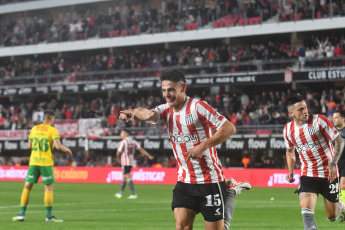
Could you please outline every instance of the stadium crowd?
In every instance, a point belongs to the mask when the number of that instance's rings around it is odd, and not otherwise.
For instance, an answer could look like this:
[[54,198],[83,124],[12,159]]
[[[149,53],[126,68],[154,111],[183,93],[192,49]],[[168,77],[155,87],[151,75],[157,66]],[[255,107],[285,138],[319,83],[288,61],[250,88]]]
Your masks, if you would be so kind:
[[[49,101],[38,103],[27,102],[18,104],[0,105],[0,129],[29,129],[39,122],[37,118],[39,113],[46,109],[51,109],[55,111],[57,122],[61,119],[97,118],[103,118],[104,127],[110,130],[107,135],[118,135],[120,129],[124,127],[131,128],[146,127],[147,133],[135,133],[135,135],[148,135],[152,130],[156,128],[147,123],[137,121],[127,124],[118,119],[119,111],[124,108],[135,108],[139,107],[152,108],[163,102],[160,96],[143,96],[139,97],[136,95],[118,95],[115,102],[108,98],[104,99],[100,97],[90,100],[85,100],[81,99],[76,103],[65,101],[60,101],[53,97]],[[265,125],[276,125],[281,133],[283,127],[289,120],[287,111],[284,102],[287,97],[295,92],[289,89],[285,90],[269,91],[263,90],[257,93],[222,93],[212,96],[203,91],[201,94],[191,94],[194,98],[198,98],[206,101],[227,117],[237,128],[239,134],[242,127],[248,127],[252,130],[255,130],[255,126],[260,126],[260,131],[252,134],[267,134],[271,132],[270,128],[265,129]],[[342,89],[329,88],[325,87],[324,90],[314,90],[300,91],[305,98],[308,105],[310,113],[315,113],[324,114],[331,120],[334,109],[345,109],[345,87]],[[99,166],[118,166],[116,160],[112,159],[111,164],[105,155],[94,153],[87,154],[85,151],[79,151],[74,153],[74,158],[66,158],[61,155],[57,154],[55,158],[56,165],[86,166],[90,167]],[[273,156],[267,152],[256,152],[251,151],[242,153],[250,159],[244,163],[224,156],[222,159],[224,167],[242,166],[251,167],[286,167],[283,161],[277,161]],[[173,161],[173,156],[163,154],[154,161],[149,161],[146,157],[138,156],[137,160],[137,164],[142,167],[172,167],[177,163]],[[0,158],[0,164],[12,165],[19,164],[25,165],[27,161],[27,157],[21,157],[14,159],[10,157],[4,159],[4,163]],[[165,130],[162,126],[161,130]]]
[[[129,47],[116,50],[113,54],[99,53],[88,55],[71,55],[64,57],[37,55],[18,59],[0,58],[0,79],[10,79],[17,76],[42,76],[45,80],[47,75],[53,75],[64,74],[63,78],[59,78],[60,81],[68,81],[89,80],[94,77],[88,75],[86,79],[81,73],[98,73],[102,71],[131,70],[147,70],[173,66],[193,66],[202,68],[203,66],[210,67],[217,63],[227,63],[232,64],[224,68],[215,68],[214,71],[231,72],[278,68],[282,69],[292,65],[292,62],[284,62],[278,65],[267,63],[271,60],[293,60],[298,58],[302,68],[320,67],[327,66],[340,66],[345,64],[344,54],[345,46],[344,32],[334,32],[327,35],[312,35],[299,44],[292,44],[290,40],[272,39],[267,41],[265,37],[258,38],[256,42],[250,41],[235,42],[230,44],[208,43],[201,46],[200,44],[188,45],[181,45],[177,48],[164,50],[154,47],[150,50],[146,47],[133,50]],[[242,63],[255,60],[261,60],[265,62],[260,69],[257,63],[254,65],[238,65],[235,63]]]
[[[260,17],[261,22],[268,20],[277,15],[280,21],[320,18],[344,15],[342,0],[319,0],[315,1],[301,0],[286,1],[286,6],[279,6],[278,1],[261,0],[257,1],[221,0],[199,1],[182,1],[181,11],[174,1],[169,1],[165,11],[152,7],[141,1],[135,5],[123,6],[106,5],[88,11],[79,6],[54,9],[44,11],[34,11],[29,14],[20,13],[1,15],[1,45],[6,46],[28,45],[40,43],[79,40],[96,37],[109,37],[134,35],[142,33],[155,33],[212,27],[217,20],[232,20],[226,16],[237,16],[233,26],[240,24],[237,19]],[[301,68],[320,66],[340,66],[345,64],[344,58],[333,60],[333,57],[344,56],[345,45],[344,33],[315,33],[296,44],[288,38],[284,41],[278,39],[267,41],[267,37],[249,41],[245,40],[223,44],[216,43],[181,45],[176,49],[163,51],[158,47],[147,50],[147,48],[118,48],[113,54],[93,52],[89,55],[68,55],[61,57],[35,55],[31,57],[0,58],[0,80],[23,76],[40,76],[65,74],[63,80],[72,82],[84,79],[80,76],[84,73],[118,70],[132,70],[155,69],[172,66],[212,66],[216,63],[235,63],[226,68],[220,68],[216,71],[237,72],[243,70],[252,70],[259,67],[236,65],[236,63],[255,60],[298,59]],[[135,108],[139,107],[152,108],[164,102],[158,93],[152,96],[142,95],[117,95],[116,101],[110,98],[99,96],[92,99],[80,98],[74,101],[58,100],[55,96],[18,103],[14,102],[0,104],[0,129],[11,130],[30,129],[39,122],[40,113],[48,108],[55,111],[57,121],[66,119],[99,118],[103,119],[103,127],[110,130],[109,135],[117,135],[119,130],[128,124],[118,120],[119,111],[124,108]],[[270,89],[261,91],[223,92],[217,95],[210,95],[207,90],[192,94],[192,96],[206,101],[227,117],[237,127],[247,127],[275,125],[282,127],[289,119],[284,103],[285,99],[294,92],[288,89],[274,90]],[[334,109],[343,109],[345,105],[345,89],[325,87],[321,90],[307,90],[302,93],[305,97],[311,113],[322,113],[330,118]],[[67,159],[58,154],[55,158],[55,166],[119,166],[113,158],[110,162],[104,155],[79,151],[74,154],[74,158]],[[272,157],[270,153],[244,152],[244,158],[250,158],[242,162],[244,167],[281,167]],[[139,157],[136,163],[142,167],[150,166],[161,167],[174,167],[176,163],[171,155],[163,155],[153,162],[144,157]],[[26,165],[28,161],[27,157],[15,159],[9,157],[3,162],[0,157],[0,165]],[[150,132],[151,124],[140,122],[131,122],[129,128],[146,127],[148,131],[139,135],[146,135]],[[227,157],[224,162],[225,167],[238,166],[243,165]],[[261,69],[270,69],[271,65],[264,65]],[[9,1],[3,0],[0,4],[5,4]]]
[[138,1],[132,5],[117,5],[120,3],[113,3],[109,2],[99,3],[90,6],[93,10],[85,10],[84,6],[66,7],[41,11],[28,15],[22,13],[10,14],[2,16],[2,40],[4,46],[12,46],[36,44],[46,42],[59,42],[75,40],[80,40],[95,37],[111,37],[135,35],[142,33],[158,33],[162,32],[187,30],[200,28],[206,26],[211,26],[214,21],[230,14],[238,15],[239,19],[243,14],[247,17],[258,17],[262,14],[263,19],[266,20],[272,15],[271,8],[268,1],[245,2],[241,2],[237,0],[213,0],[207,1],[207,5],[203,0],[197,0],[195,1],[182,1],[182,5],[179,10],[176,1],[169,1],[164,10],[158,7],[151,7],[150,1]]
[[292,0],[290,1],[285,1],[285,5],[279,8],[278,11],[280,16],[279,21],[289,21],[305,19],[311,19],[328,18],[334,16],[343,16],[345,12],[343,0],[332,0],[334,1],[326,0],[318,0],[314,1],[298,0]]
[[31,1],[40,1],[38,0],[0,0],[0,5],[11,4],[15,3],[19,3]]
[[[102,118],[104,121],[103,127],[108,128],[120,128],[126,124],[118,120],[119,111],[125,108],[135,108],[139,107],[152,108],[164,102],[159,94],[155,96],[135,95],[122,95],[118,94],[115,101],[109,98],[104,98],[98,97],[92,100],[88,100],[80,98],[77,102],[64,101],[58,100],[54,97],[47,101],[42,101],[35,103],[29,101],[16,104],[0,104],[0,128],[10,130],[29,129],[39,121],[39,114],[46,109],[51,109],[55,111],[57,120],[88,118]],[[216,108],[220,113],[225,115],[235,126],[268,125],[280,125],[285,124],[288,120],[288,114],[284,104],[285,99],[293,92],[289,89],[285,91],[276,91],[264,89],[262,92],[248,94],[244,92],[238,93],[225,92],[214,96],[208,95],[205,90],[201,93],[192,95],[195,98],[207,101],[210,105]],[[310,90],[303,93],[309,106],[310,113],[320,113],[330,117],[335,109],[340,109],[345,108],[345,89],[324,88],[324,90],[318,90],[314,91]],[[134,122],[129,125],[132,127],[146,127],[148,124],[141,122]]]
[[[135,5],[126,5],[120,6],[106,2],[97,5],[93,10],[87,10],[83,7],[69,7],[39,11],[29,15],[21,13],[2,15],[1,40],[3,46],[13,46],[34,44],[52,42],[60,42],[86,39],[96,37],[109,37],[126,36],[149,33],[156,33],[176,31],[191,30],[206,27],[213,27],[215,21],[219,20],[224,21],[231,21],[231,26],[246,24],[245,18],[259,18],[263,21],[266,21],[279,13],[280,21],[294,20],[294,15],[298,15],[299,19],[322,18],[333,16],[341,16],[345,13],[341,0],[320,0],[312,1],[302,0],[286,1],[286,6],[280,5],[278,1],[259,0],[261,1],[215,0],[207,1],[205,5],[203,0],[197,0],[195,1],[182,1],[181,10],[175,1],[168,2],[165,11],[159,8],[151,7],[149,3],[140,1]],[[229,14],[235,17],[230,20],[226,18]]]

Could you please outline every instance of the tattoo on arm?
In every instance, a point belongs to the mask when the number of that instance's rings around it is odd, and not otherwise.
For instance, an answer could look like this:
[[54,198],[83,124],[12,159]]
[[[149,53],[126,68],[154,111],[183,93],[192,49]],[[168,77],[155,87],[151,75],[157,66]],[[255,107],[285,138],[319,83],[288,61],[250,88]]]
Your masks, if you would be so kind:
[[332,163],[337,164],[343,152],[344,147],[344,143],[342,139],[339,134],[339,136],[335,139],[334,154],[334,156],[332,162]]

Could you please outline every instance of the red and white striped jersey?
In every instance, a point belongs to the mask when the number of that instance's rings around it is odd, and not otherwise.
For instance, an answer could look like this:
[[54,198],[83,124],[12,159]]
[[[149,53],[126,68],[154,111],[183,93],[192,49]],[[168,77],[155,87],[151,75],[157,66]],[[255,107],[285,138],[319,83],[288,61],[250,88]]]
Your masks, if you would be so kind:
[[284,137],[286,146],[289,150],[295,146],[298,153],[301,164],[301,168],[302,176],[315,177],[328,178],[328,172],[325,171],[333,156],[333,147],[332,142],[339,134],[337,130],[334,126],[324,115],[314,114],[310,114],[307,122],[301,126],[297,126],[294,121],[287,124],[284,129]]
[[220,114],[204,101],[200,101],[189,97],[187,97],[183,109],[178,112],[176,112],[167,104],[158,105],[154,110],[159,116],[159,120],[166,121],[168,128],[168,132],[175,157],[177,161],[178,177],[178,181],[194,184],[216,183],[224,180],[223,172],[220,160],[218,159],[216,147],[212,147],[206,150],[200,160],[191,159],[186,163],[187,154],[185,153],[202,142],[212,137],[213,133],[212,129],[218,130],[223,125],[226,120],[226,118]]
[[139,143],[133,139],[129,137],[127,137],[121,141],[117,150],[119,152],[121,152],[121,165],[124,166],[132,166],[134,159],[134,154],[136,149],[140,149],[141,147]]

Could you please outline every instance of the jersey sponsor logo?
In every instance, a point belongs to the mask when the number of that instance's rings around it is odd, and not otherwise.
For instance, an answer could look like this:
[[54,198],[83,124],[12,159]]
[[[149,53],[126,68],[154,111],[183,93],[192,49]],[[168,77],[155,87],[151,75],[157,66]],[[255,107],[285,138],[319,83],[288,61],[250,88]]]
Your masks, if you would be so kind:
[[185,135],[181,134],[182,135],[175,134],[171,134],[170,137],[172,141],[179,144],[180,143],[190,143],[188,142],[197,143],[198,141],[198,139],[196,134],[189,134]]
[[48,127],[46,126],[36,126],[36,131],[42,131],[47,132],[48,131]]
[[308,132],[311,136],[312,135],[316,133],[316,131],[315,127],[311,126],[312,127],[308,127]]
[[185,116],[185,120],[187,125],[188,125],[192,124],[194,120],[193,121],[193,117],[192,114],[189,114]]
[[218,121],[220,116],[221,116],[221,115],[217,113],[211,120],[212,123],[214,123]]
[[300,152],[304,152],[308,150],[310,150],[314,148],[318,149],[319,148],[319,144],[317,143],[313,143],[309,144],[301,145],[297,146],[297,150]]

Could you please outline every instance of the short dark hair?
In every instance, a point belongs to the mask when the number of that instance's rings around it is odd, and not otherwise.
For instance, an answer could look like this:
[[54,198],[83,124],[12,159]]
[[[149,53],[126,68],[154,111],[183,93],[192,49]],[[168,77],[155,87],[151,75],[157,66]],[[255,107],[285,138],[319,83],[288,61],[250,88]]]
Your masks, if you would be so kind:
[[185,74],[181,71],[177,69],[170,69],[172,70],[167,70],[162,73],[160,77],[161,82],[165,80],[171,81],[177,83],[182,81],[182,82],[186,83],[185,76]]
[[55,117],[55,112],[52,110],[46,110],[45,112],[44,110],[43,120],[48,120],[52,118],[53,117]]
[[289,97],[286,101],[286,106],[288,107],[297,103],[300,102],[304,101],[304,98],[300,95],[293,95]]
[[121,132],[123,131],[128,133],[129,135],[129,130],[127,128],[124,128],[120,129],[120,133]]
[[334,114],[335,113],[339,113],[342,118],[345,118],[345,111],[341,110],[336,110],[332,113]]

